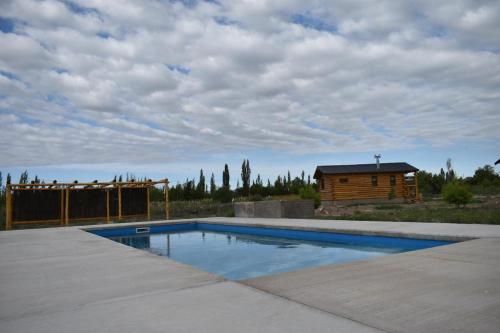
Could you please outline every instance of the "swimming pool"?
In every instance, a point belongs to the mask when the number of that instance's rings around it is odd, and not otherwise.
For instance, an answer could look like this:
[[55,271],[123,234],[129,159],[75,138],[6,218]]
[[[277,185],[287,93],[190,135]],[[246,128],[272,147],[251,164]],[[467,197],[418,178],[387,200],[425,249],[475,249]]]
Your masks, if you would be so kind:
[[93,233],[123,244],[169,258],[233,280],[239,280],[300,269],[330,264],[341,263],[450,244],[450,241],[430,240],[377,236],[373,236],[276,228],[206,223],[183,223],[177,224],[89,230]]

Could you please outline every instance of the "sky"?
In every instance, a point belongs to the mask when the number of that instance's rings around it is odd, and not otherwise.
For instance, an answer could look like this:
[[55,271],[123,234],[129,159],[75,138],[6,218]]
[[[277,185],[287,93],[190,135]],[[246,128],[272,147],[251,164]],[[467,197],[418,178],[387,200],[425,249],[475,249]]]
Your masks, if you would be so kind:
[[136,177],[167,178],[174,182],[196,177],[202,167],[208,177],[213,171],[219,184],[224,163],[229,163],[233,185],[239,177],[242,159],[249,158],[253,179],[258,173],[266,180],[287,172],[313,174],[316,165],[374,163],[373,154],[382,154],[381,162],[407,162],[420,169],[437,172],[450,157],[458,175],[471,176],[477,167],[494,163],[500,156],[500,1],[389,1],[217,0],[207,1],[141,0],[136,1],[80,0],[69,1],[1,0],[0,8],[0,171],[12,173],[14,181],[23,170],[47,180],[73,181],[109,180],[116,174],[133,173]]

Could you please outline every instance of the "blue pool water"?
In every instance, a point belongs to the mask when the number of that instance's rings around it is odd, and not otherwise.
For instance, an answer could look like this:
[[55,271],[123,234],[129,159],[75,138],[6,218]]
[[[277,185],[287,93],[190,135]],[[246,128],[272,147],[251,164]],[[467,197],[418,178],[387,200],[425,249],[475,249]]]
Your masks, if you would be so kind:
[[263,228],[200,223],[188,223],[172,225],[153,226],[149,229],[121,228],[95,230],[91,232],[132,247],[148,251],[201,269],[234,280],[239,280],[322,265],[347,262],[437,246],[445,245],[451,243],[446,241],[422,240],[402,238],[345,234],[271,228]]

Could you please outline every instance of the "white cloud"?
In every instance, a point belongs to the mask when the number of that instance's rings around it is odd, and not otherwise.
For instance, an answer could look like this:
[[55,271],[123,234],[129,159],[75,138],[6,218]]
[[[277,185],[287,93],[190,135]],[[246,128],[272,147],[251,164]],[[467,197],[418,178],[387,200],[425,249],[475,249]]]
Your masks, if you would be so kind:
[[181,2],[139,1],[76,1],[72,2],[19,0],[0,4],[0,15],[15,21],[15,30],[0,32],[0,144],[12,147],[4,154],[0,165],[38,165],[43,164],[180,161],[200,155],[273,149],[290,153],[367,151],[416,147],[420,145],[442,146],[460,142],[495,142],[499,138],[495,124],[500,123],[500,6],[494,1],[424,2],[418,5],[380,1],[333,1],[326,4],[322,1],[235,1],[203,2],[188,7]]

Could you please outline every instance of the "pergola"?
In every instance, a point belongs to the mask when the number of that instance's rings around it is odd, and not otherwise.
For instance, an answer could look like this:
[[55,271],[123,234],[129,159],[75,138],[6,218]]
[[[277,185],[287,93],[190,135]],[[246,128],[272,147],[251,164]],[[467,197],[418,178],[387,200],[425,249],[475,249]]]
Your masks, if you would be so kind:
[[165,205],[165,218],[169,220],[168,187],[168,179],[157,181],[98,182],[86,183],[58,183],[54,181],[52,184],[35,183],[25,184],[6,184],[6,230],[12,229],[12,225],[23,224],[58,223],[62,226],[68,225],[70,220],[104,220],[109,224],[112,218],[120,220],[125,217],[135,217],[143,216],[151,219],[150,199],[150,188],[160,184],[164,184]]

